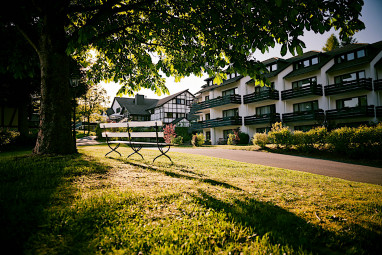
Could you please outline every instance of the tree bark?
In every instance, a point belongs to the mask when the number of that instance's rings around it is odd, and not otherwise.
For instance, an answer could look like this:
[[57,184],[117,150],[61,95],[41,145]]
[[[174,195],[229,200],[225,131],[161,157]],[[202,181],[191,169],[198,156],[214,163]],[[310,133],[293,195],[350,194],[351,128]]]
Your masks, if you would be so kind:
[[47,13],[43,18],[43,26],[40,34],[39,51],[39,55],[41,71],[41,96],[40,119],[39,129],[37,141],[34,150],[34,154],[71,154],[76,152],[76,147],[71,129],[71,106],[69,63],[69,57],[65,54],[66,46],[66,38],[63,30],[64,24],[60,24],[61,18],[54,17],[55,13]]

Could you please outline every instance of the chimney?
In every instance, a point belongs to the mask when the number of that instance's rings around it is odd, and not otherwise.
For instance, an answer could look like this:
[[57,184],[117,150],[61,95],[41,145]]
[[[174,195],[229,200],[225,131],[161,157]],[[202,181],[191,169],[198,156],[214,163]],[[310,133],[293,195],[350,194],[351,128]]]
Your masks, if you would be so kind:
[[142,95],[136,94],[135,97],[135,105],[143,105],[144,103],[144,95]]

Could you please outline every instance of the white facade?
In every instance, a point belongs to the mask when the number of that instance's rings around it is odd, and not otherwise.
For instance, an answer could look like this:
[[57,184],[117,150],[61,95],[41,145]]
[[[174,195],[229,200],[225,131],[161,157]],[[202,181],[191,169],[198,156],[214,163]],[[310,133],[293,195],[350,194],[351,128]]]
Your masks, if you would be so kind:
[[[212,79],[206,79],[207,83],[199,93],[197,104],[193,105],[193,110],[199,117],[199,123],[194,128],[202,131],[207,138],[213,144],[218,144],[221,140],[225,140],[227,134],[230,130],[239,128],[253,138],[253,133],[268,131],[272,123],[280,120],[293,130],[304,130],[316,126],[325,125],[331,128],[343,125],[370,124],[382,120],[382,85],[377,85],[382,82],[382,41],[371,45],[363,44],[353,45],[327,53],[309,52],[301,56],[285,60],[289,63],[270,75],[269,80],[274,86],[275,93],[279,97],[265,97],[260,100],[245,100],[255,92],[255,86],[249,77],[242,77],[230,76],[220,86],[212,84]],[[366,52],[365,56],[355,59],[353,55],[362,50]],[[305,62],[310,63],[306,67],[296,66],[297,62]],[[347,54],[350,60],[339,60],[340,56]],[[274,62],[267,62],[267,66],[278,64],[276,58]],[[309,62],[307,61],[316,57],[319,61]]]

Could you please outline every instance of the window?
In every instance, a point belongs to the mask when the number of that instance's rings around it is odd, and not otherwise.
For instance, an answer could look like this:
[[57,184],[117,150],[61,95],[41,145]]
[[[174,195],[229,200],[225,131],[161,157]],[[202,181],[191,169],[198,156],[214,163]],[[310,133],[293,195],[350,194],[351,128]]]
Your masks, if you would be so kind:
[[206,131],[206,140],[211,140],[211,132],[210,131]]
[[357,58],[360,58],[365,56],[365,51],[363,48],[362,50],[358,50],[357,53]]
[[121,110],[122,109],[118,107],[116,110],[116,111],[118,114]]
[[314,125],[303,125],[299,126],[294,126],[294,130],[297,131],[297,130],[299,131],[303,131],[305,132],[310,130],[314,128],[316,126]]
[[223,137],[227,139],[228,139],[229,134],[234,134],[233,130],[231,129],[227,130],[223,130]]
[[263,128],[256,128],[256,133],[269,133],[267,132],[271,131],[271,127],[265,127]]
[[269,86],[255,86],[255,93],[259,93],[264,91],[268,91],[274,89],[274,82],[271,82],[270,88]]
[[294,64],[294,70],[299,69],[307,67],[318,64],[319,63],[319,59],[316,55],[316,57],[309,58],[304,60],[301,60],[295,63]]
[[172,112],[166,112],[166,118],[173,118],[173,116],[174,116]]
[[365,71],[357,71],[359,72],[350,73],[338,76],[335,77],[335,83],[338,84],[349,82],[365,78]]
[[132,121],[148,121],[150,117],[148,116],[134,115],[132,115]]
[[189,106],[192,104],[192,100],[186,100],[186,105]]
[[304,112],[309,111],[318,110],[318,101],[317,100],[315,101],[304,102],[302,103],[293,104],[293,112]]
[[340,109],[354,107],[358,107],[367,106],[367,97],[365,96],[359,96],[361,97],[356,97],[344,99],[341,99],[336,101],[336,105],[337,109]]
[[181,118],[185,117],[185,113],[176,113],[176,118]]
[[274,113],[276,112],[274,103],[273,105],[271,105],[259,107],[256,108],[256,115],[259,116],[265,115],[267,114]]
[[361,50],[351,52],[343,54],[337,57],[336,60],[337,63],[342,63],[348,61],[349,61],[360,58],[365,57],[365,49],[361,49]]
[[176,99],[176,104],[179,104],[184,105],[185,103],[185,99]]
[[316,77],[312,77],[310,78],[309,78],[293,82],[292,83],[292,88],[295,89],[301,88],[303,87],[317,84],[317,80]]
[[235,109],[223,110],[223,118],[228,117],[232,117],[239,116],[238,108],[233,108]]
[[276,71],[277,69],[277,64],[275,64],[277,63],[266,66],[267,70],[270,72]]
[[210,120],[210,114],[208,113],[209,114],[205,114],[205,120]]
[[208,101],[209,100],[209,96],[205,96],[205,101]]
[[222,96],[225,96],[237,94],[236,91],[237,93],[237,88],[231,88],[233,89],[226,90],[222,92]]

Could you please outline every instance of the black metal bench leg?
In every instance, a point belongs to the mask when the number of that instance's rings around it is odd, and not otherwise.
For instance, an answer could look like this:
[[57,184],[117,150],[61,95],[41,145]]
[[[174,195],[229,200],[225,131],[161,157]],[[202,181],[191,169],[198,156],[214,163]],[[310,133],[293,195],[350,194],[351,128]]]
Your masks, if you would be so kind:
[[136,147],[131,145],[130,146],[133,150],[134,152],[127,156],[127,158],[128,158],[133,155],[135,154],[139,154],[142,158],[143,161],[144,159],[143,157],[139,152],[142,148],[143,145],[141,145]]
[[120,153],[117,151],[116,151],[120,145],[121,144],[117,144],[114,148],[111,147],[109,143],[107,143],[108,147],[112,150],[106,154],[104,155],[106,156],[111,153],[114,152],[118,153],[121,157],[122,156],[121,153]]
[[170,147],[169,145],[166,151],[163,150],[163,147],[158,146],[158,148],[161,153],[161,154],[154,158],[153,163],[154,163],[156,159],[162,156],[166,156],[171,162],[173,165],[173,162],[171,158],[166,154],[170,149]]

